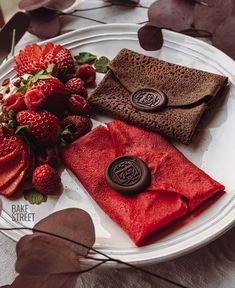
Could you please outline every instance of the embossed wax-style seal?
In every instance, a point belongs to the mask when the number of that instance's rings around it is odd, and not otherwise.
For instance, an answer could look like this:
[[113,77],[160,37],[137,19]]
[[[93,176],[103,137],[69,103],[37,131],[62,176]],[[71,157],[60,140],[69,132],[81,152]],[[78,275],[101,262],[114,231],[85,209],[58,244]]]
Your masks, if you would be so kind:
[[143,88],[134,92],[131,96],[131,103],[133,107],[139,110],[144,111],[150,112],[159,111],[163,110],[166,107],[167,103],[167,97],[162,91],[154,89],[147,88]]
[[106,179],[109,184],[111,188],[123,194],[131,195],[139,193],[145,190],[149,185],[151,181],[151,174],[149,169],[145,163],[140,159],[136,157],[132,156],[122,156],[113,160],[108,166],[105,173]]

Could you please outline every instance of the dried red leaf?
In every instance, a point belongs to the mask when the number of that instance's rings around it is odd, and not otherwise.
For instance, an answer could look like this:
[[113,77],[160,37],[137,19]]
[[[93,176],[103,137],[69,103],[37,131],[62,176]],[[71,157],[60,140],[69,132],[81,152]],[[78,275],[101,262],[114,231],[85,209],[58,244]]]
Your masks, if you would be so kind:
[[148,15],[150,23],[160,28],[165,28],[170,29],[176,31],[180,31],[185,30],[190,28],[193,23],[193,15],[194,5],[191,1],[183,0],[158,0],[151,5],[148,11]]
[[60,19],[58,13],[54,10],[49,9],[45,8],[41,8],[36,10],[29,12],[30,21],[30,25],[29,32],[30,32],[35,35],[42,39],[48,39],[56,36],[59,34],[61,26]]
[[76,252],[71,249],[71,247],[67,246],[64,241],[54,237],[45,235],[28,235],[21,238],[17,245],[16,251],[17,253],[17,259],[15,267],[16,271],[17,272],[23,275],[44,275],[61,273],[78,272],[80,271],[79,260]]
[[159,50],[162,47],[163,43],[163,37],[161,29],[155,26],[152,26],[148,24],[144,25],[146,26],[141,27],[138,31],[138,36],[141,47],[146,50],[149,51]]
[[[70,209],[65,209],[54,213],[43,219],[36,224],[34,228],[58,235],[62,237],[68,238],[76,242],[79,242],[89,247],[93,247],[95,240],[95,232],[93,223],[91,218],[89,214],[82,209],[74,208],[68,208]],[[89,249],[80,246],[67,241],[63,240],[65,244],[78,254],[85,256],[89,253]]]
[[208,5],[197,4],[195,5],[194,14],[194,24],[196,29],[205,30],[211,32],[212,34],[221,23],[222,21],[232,14],[234,8],[233,4],[233,0],[204,0],[205,1],[202,1]]
[[234,59],[235,59],[235,40],[234,42],[235,36],[235,14],[233,14],[233,15],[229,17],[223,22],[220,25],[216,30],[212,37],[212,41],[213,45],[221,50]]
[[21,288],[25,287],[36,288],[50,288],[54,287],[59,288],[74,288],[76,284],[78,276],[73,274],[59,274],[55,275],[37,276],[19,275],[12,284],[8,286],[4,286],[4,287],[15,288]]

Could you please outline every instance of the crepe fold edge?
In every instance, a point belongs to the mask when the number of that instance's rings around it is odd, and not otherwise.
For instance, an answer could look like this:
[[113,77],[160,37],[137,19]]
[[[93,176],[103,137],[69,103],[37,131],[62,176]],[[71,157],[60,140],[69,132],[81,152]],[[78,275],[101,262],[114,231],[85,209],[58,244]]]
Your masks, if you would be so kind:
[[187,106],[192,107],[198,103],[210,103],[217,96],[219,91],[229,82],[227,77],[193,68],[186,67],[181,65],[171,63],[149,56],[144,55],[124,48],[117,55],[109,64],[109,68],[124,87],[131,93],[139,89],[146,88],[159,89],[167,95],[168,99],[168,107],[185,107]]

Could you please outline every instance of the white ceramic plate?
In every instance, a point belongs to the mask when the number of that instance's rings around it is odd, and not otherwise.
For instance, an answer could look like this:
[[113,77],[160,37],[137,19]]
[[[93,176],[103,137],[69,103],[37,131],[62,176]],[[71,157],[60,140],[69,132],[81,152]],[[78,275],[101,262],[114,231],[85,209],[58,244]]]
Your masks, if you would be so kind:
[[[95,203],[81,186],[78,181],[65,170],[61,173],[64,186],[64,193],[58,198],[49,197],[47,202],[39,206],[29,205],[30,212],[35,213],[35,222],[56,210],[68,207],[80,207],[87,211],[93,219],[96,230],[96,239],[95,248],[116,258],[137,264],[144,264],[164,261],[189,252],[205,244],[219,236],[233,225],[235,217],[235,145],[235,135],[234,131],[235,121],[235,98],[234,91],[235,79],[233,75],[235,70],[235,62],[217,49],[199,40],[176,33],[167,31],[164,32],[164,45],[159,52],[146,52],[141,48],[137,39],[137,25],[119,24],[103,25],[82,29],[53,39],[53,41],[64,45],[75,55],[82,51],[88,51],[98,55],[105,55],[111,59],[124,47],[175,63],[221,74],[228,76],[230,80],[230,90],[224,102],[218,108],[213,118],[207,119],[206,124],[195,139],[193,144],[187,147],[180,145],[176,145],[188,158],[214,178],[226,186],[226,193],[206,209],[202,209],[173,228],[162,234],[160,238],[153,243],[140,248],[135,247],[124,231],[106,215]],[[23,198],[15,201],[3,198],[4,211],[0,220],[0,225],[6,227],[33,226],[34,222],[12,222],[12,205],[27,204]],[[0,70],[0,82],[4,78],[13,76],[13,62],[11,58]],[[27,232],[21,231],[10,231],[5,234],[16,241]],[[107,120],[97,115],[96,120],[105,121]],[[99,80],[103,77],[99,74]]]

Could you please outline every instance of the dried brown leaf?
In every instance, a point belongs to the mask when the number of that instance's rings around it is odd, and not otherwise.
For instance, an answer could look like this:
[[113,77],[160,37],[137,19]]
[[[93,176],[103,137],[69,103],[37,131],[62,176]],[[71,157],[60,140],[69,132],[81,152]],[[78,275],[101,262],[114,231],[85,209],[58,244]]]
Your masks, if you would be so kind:
[[17,259],[16,263],[15,268],[17,272],[23,275],[45,275],[63,273],[76,272],[80,271],[79,261],[78,257],[74,251],[61,240],[51,236],[43,235],[27,235],[20,239],[20,240],[17,244],[16,253],[17,251]]
[[1,30],[1,35],[0,39],[1,45],[1,51],[6,51],[6,52],[11,50],[12,40],[12,32],[15,28],[16,33],[15,34],[15,44],[17,44],[19,40],[20,40],[27,30],[28,29],[30,20],[27,14],[22,12],[17,12],[4,26]]
[[204,0],[204,1],[207,5],[196,4],[195,6],[194,13],[194,24],[196,29],[209,31],[209,32],[213,33],[216,29],[222,22],[225,19],[232,14],[234,8],[233,4],[233,0]]
[[[89,247],[93,247],[95,240],[95,232],[93,223],[91,218],[89,214],[82,209],[74,208],[69,208],[54,213],[43,219],[37,223],[34,227],[36,229],[42,230],[47,232],[56,234],[62,237],[68,238],[76,242],[79,242]],[[63,240],[67,246],[69,246],[74,251],[80,255],[86,256],[90,250],[80,246],[67,241]]]
[[233,14],[233,15],[229,17],[223,22],[221,24],[216,30],[212,37],[212,41],[213,45],[221,50],[231,57],[235,60],[235,40],[234,42],[235,36],[235,14]]
[[150,23],[160,28],[165,28],[170,29],[176,31],[181,31],[190,28],[193,23],[193,15],[194,5],[191,1],[183,0],[158,0],[151,5],[148,11],[148,15]]
[[48,39],[54,37],[58,35],[60,31],[61,25],[59,16],[57,12],[53,10],[44,8],[41,8],[36,10],[29,12],[30,21],[30,25],[29,32],[30,32],[35,35],[42,39]]
[[146,50],[149,51],[159,50],[162,47],[163,43],[163,37],[161,29],[157,27],[146,24],[145,26],[141,27],[138,31],[138,36],[141,47]]

